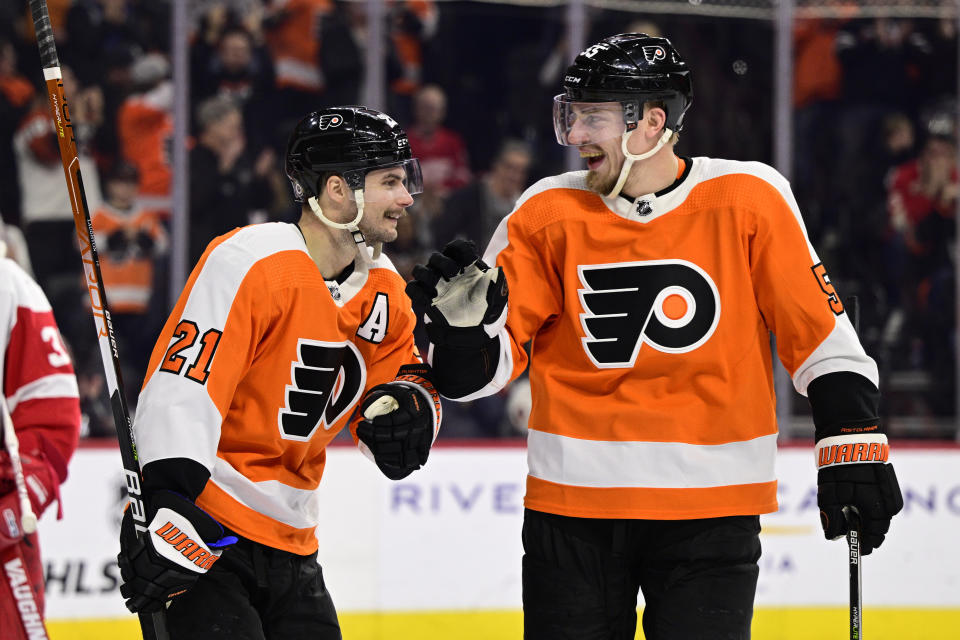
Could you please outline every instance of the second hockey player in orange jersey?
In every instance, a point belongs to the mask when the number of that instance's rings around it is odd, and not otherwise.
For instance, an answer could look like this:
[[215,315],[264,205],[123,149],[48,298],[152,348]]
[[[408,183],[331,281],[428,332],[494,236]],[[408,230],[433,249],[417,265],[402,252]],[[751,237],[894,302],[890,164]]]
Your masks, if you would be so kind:
[[154,349],[138,407],[134,430],[143,469],[151,532],[147,544],[133,537],[131,518],[126,518],[119,559],[128,607],[139,612],[166,608],[172,638],[340,638],[337,616],[316,562],[318,512],[315,493],[324,470],[326,445],[346,426],[387,477],[398,480],[424,464],[440,423],[440,402],[413,342],[415,319],[402,280],[379,246],[396,238],[396,224],[421,188],[419,166],[400,127],[384,114],[356,106],[314,112],[297,124],[287,151],[287,172],[304,207],[299,224],[271,223],[240,228],[212,242],[191,276]]
[[902,501],[878,417],[877,367],[862,348],[840,300],[808,238],[787,181],[766,164],[677,156],[672,149],[693,95],[689,70],[668,39],[623,33],[588,47],[565,73],[564,92],[555,98],[554,123],[559,143],[577,147],[589,169],[543,179],[525,192],[495,233],[481,262],[467,244],[453,243],[416,270],[407,291],[426,308],[434,369],[442,395],[464,401],[496,392],[529,367],[532,404],[529,422],[523,573],[524,630],[527,640],[634,638],[638,589],[644,593],[644,635],[659,640],[749,637],[760,551],[758,515],[777,510],[775,463],[777,432],[769,332],[776,333],[778,354],[799,392],[809,397],[817,430],[819,500],[827,538],[845,533],[841,507],[855,505],[864,519],[863,549],[878,547]]

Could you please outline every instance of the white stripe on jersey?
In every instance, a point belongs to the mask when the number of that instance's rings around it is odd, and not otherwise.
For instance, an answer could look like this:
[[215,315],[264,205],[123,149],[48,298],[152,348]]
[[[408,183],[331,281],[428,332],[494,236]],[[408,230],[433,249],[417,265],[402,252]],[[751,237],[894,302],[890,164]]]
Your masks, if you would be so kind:
[[274,480],[254,482],[245,477],[224,460],[217,457],[212,468],[211,480],[233,498],[250,509],[292,527],[299,528],[316,527],[319,520],[319,508],[317,491],[294,488]]
[[24,385],[15,391],[13,395],[7,398],[8,409],[12,415],[18,405],[23,402],[36,399],[61,398],[78,398],[78,390],[76,377],[72,374],[55,374],[45,376]]
[[563,436],[530,429],[528,433],[528,462],[530,475],[554,483],[570,486],[608,488],[705,488],[776,481],[774,466],[777,435],[772,434],[745,441],[713,445],[699,445],[675,442],[620,442],[588,440]]

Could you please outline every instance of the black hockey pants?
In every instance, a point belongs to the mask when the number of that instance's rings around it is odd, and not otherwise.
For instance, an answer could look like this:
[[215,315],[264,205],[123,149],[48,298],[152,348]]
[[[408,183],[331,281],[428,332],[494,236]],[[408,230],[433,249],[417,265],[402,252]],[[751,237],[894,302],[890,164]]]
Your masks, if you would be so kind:
[[759,516],[746,516],[670,521],[574,518],[526,510],[523,520],[523,577],[524,639],[529,640],[634,640],[638,589],[644,595],[643,628],[646,640],[749,640],[760,553]]
[[207,574],[203,575],[190,590],[174,599],[167,611],[167,622],[171,640],[214,639],[251,640],[341,640],[342,636],[333,602],[326,588],[316,554],[301,556],[271,548],[238,536],[239,541],[225,550],[222,556]]

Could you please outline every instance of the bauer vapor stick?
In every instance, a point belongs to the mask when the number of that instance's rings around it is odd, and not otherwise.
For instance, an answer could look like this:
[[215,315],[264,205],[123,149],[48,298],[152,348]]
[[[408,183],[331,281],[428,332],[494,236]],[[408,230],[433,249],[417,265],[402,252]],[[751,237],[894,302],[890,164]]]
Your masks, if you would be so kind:
[[[63,93],[62,77],[53,33],[45,0],[30,0],[29,4],[36,33],[48,96],[73,213],[89,297],[117,433],[130,509],[138,536],[146,533],[146,514],[142,494],[142,479],[137,450],[122,383],[118,350],[103,284],[93,230],[85,197],[77,150],[67,102]],[[144,640],[167,640],[165,612],[139,615]]]
[[[862,584],[860,544],[861,528],[861,521],[859,512],[854,506],[843,507],[843,512],[846,522],[848,531],[846,537],[848,548],[849,591],[849,614],[850,640],[862,640]],[[855,330],[859,335],[860,327],[859,301],[857,296],[849,296],[846,301],[845,306]]]
[[[0,552],[0,564],[3,568],[3,580],[10,592],[10,600],[16,603],[25,639],[49,640],[40,609],[37,604],[34,590],[22,551],[17,543]],[[0,419],[3,423],[2,428],[3,441],[9,457],[20,507],[21,515],[19,523],[13,513],[5,512],[0,514],[0,526],[6,527],[14,539],[20,536],[26,537],[37,530],[37,518],[32,509],[27,490],[19,453],[19,442],[3,394],[0,392]]]

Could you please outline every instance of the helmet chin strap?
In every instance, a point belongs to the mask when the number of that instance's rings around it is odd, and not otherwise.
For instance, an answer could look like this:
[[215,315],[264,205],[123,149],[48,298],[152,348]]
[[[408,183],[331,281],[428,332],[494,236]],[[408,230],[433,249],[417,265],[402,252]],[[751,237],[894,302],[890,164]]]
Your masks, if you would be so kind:
[[607,194],[606,198],[615,198],[621,191],[626,181],[632,167],[636,161],[644,160],[651,157],[659,151],[664,145],[668,143],[673,134],[673,131],[665,127],[662,135],[655,146],[646,152],[641,154],[634,154],[628,151],[628,139],[632,131],[625,132],[621,139],[621,150],[625,157],[625,160],[614,188]]
[[[321,222],[332,228],[347,230],[352,234],[354,240],[359,247],[359,252],[363,260],[370,262],[377,260],[381,254],[382,244],[378,242],[371,245],[367,244],[364,236],[358,227],[364,212],[364,198],[362,188],[353,191],[358,211],[353,221],[342,223],[334,222],[325,216],[315,196],[308,198],[307,202],[313,212]],[[369,245],[373,252],[372,258],[365,250]]]

